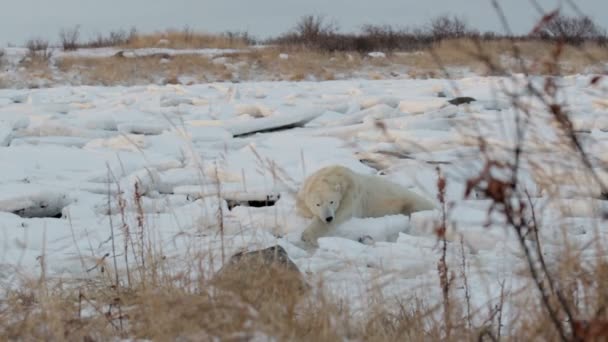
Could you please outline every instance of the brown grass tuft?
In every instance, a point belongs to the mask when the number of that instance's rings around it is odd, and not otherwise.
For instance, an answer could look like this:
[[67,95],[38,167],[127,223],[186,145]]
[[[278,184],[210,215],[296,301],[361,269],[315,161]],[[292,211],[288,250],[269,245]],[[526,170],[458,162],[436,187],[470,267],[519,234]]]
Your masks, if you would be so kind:
[[225,65],[213,63],[210,58],[200,55],[185,55],[174,55],[168,59],[161,56],[125,57],[64,57],[58,60],[57,65],[62,72],[71,75],[75,83],[90,85],[131,85],[145,83],[177,83],[180,75],[188,76],[200,82],[208,82],[229,80],[231,75]]
[[234,49],[246,48],[251,42],[246,34],[213,34],[197,32],[188,29],[182,30],[167,30],[163,32],[159,32],[147,34],[139,33],[134,35],[127,44],[121,46],[129,49],[157,47],[177,49],[201,49],[205,48]]
[[[438,71],[438,61],[431,54],[435,54],[439,60],[446,68],[465,67],[478,74],[485,75],[519,73],[523,71],[513,52],[513,45],[517,46],[526,65],[533,73],[546,74],[550,72],[543,61],[550,60],[556,43],[541,41],[511,41],[507,39],[499,40],[478,41],[466,38],[440,41],[434,48],[417,52],[397,54],[391,60],[395,63],[416,69],[417,73],[429,73],[433,71]],[[594,43],[585,43],[585,50],[572,46],[565,46],[560,62],[563,72],[568,74],[602,70],[602,63],[608,62],[608,48]],[[491,70],[488,66],[488,62],[496,66],[498,70]]]

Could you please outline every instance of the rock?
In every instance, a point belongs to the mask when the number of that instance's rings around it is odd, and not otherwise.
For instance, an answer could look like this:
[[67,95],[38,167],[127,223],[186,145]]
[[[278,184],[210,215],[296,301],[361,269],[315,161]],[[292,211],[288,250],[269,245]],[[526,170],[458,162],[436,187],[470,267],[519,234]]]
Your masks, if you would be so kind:
[[151,58],[155,58],[169,60],[173,57],[168,53],[161,52],[159,53],[153,53],[147,56]]
[[228,265],[224,266],[224,270],[228,267],[232,267],[235,265],[247,263],[256,263],[260,262],[264,264],[264,266],[271,266],[276,264],[286,268],[287,270],[294,271],[299,273],[299,269],[297,267],[288,256],[284,248],[279,245],[273,246],[260,250],[248,252],[240,252],[233,255],[230,259]]
[[220,289],[232,292],[238,295],[247,302],[257,307],[268,305],[285,305],[292,308],[306,292],[310,291],[310,287],[296,265],[292,262],[284,248],[278,245],[264,249],[248,252],[240,252],[234,255],[230,259],[217,273],[213,278],[211,282]]
[[362,244],[367,245],[372,245],[375,243],[374,239],[370,236],[368,235],[366,235],[361,237],[357,240]]
[[163,46],[165,47],[170,45],[170,40],[166,39],[159,39],[159,40],[156,45],[159,46]]
[[8,125],[7,123],[0,122],[0,146],[3,147],[9,146],[12,139],[12,135],[13,129],[12,125]]
[[369,56],[373,58],[386,58],[386,54],[385,53],[376,51],[377,52],[372,52],[368,53],[368,57]]
[[471,97],[457,97],[455,98],[450,100],[447,102],[451,104],[457,106],[463,104],[468,104],[477,100]]

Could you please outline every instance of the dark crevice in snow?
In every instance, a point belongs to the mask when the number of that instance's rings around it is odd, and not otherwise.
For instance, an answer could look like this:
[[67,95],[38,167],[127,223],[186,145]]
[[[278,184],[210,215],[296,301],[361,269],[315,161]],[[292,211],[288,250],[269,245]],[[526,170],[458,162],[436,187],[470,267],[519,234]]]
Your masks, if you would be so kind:
[[281,196],[274,198],[276,196],[267,196],[266,199],[254,200],[241,200],[225,199],[229,210],[231,210],[237,206],[243,206],[254,207],[258,208],[265,207],[274,206]]
[[468,104],[477,100],[475,98],[463,96],[464,97],[457,97],[452,99],[447,102],[450,103],[450,104],[458,106],[462,104]]
[[14,214],[23,218],[52,218],[59,219],[63,217],[62,212],[62,208],[49,208],[46,206],[42,205],[38,208],[26,208],[17,210],[12,212]]
[[359,162],[378,171],[382,171],[384,168],[382,164],[370,159],[360,159]]
[[275,127],[264,129],[257,130],[250,132],[240,134],[236,134],[235,133],[234,138],[242,138],[249,137],[256,134],[261,133],[272,133],[287,130],[302,127],[305,125],[302,123],[296,123],[294,124],[290,124],[282,126]]
[[429,160],[431,161],[426,161],[427,164],[434,165],[450,165],[453,163],[449,161],[437,161]]
[[33,193],[27,193],[20,195],[14,196],[3,201],[0,201],[0,211],[9,212],[22,218],[62,218],[63,209],[71,203],[71,199],[64,193],[51,191],[37,191]]

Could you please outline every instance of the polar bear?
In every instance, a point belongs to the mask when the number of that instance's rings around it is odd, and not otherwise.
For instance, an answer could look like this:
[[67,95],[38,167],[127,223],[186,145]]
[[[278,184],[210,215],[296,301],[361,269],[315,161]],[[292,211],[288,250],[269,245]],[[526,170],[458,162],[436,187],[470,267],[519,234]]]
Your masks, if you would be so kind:
[[417,211],[429,210],[437,208],[432,201],[380,176],[360,174],[340,165],[333,165],[318,170],[306,179],[296,197],[296,207],[298,214],[304,217],[314,219],[302,234],[301,239],[309,244],[316,245],[318,238],[337,226],[353,217],[362,218],[401,214],[408,215]]

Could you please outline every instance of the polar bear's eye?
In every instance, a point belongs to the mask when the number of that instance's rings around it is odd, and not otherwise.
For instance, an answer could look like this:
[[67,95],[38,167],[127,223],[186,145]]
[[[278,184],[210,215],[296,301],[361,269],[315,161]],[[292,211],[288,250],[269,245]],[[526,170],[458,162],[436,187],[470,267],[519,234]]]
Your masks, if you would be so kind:
[[334,204],[334,201],[330,201],[330,204]]
[[315,205],[318,207],[321,205],[318,203]]

